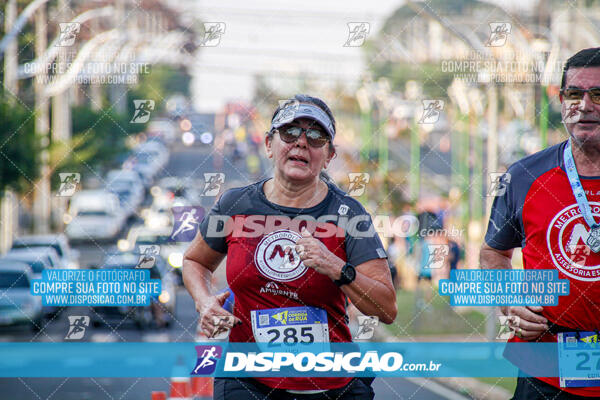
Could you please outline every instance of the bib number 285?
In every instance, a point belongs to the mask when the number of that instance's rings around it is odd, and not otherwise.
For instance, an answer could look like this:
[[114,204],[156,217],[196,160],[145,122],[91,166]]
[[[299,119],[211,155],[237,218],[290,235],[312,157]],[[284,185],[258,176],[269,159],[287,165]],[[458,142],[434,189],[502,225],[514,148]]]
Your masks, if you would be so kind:
[[270,329],[266,332],[269,336],[268,343],[283,343],[287,344],[302,343],[315,343],[315,338],[313,334],[311,326],[305,326],[303,327],[289,327],[283,328],[279,327]]

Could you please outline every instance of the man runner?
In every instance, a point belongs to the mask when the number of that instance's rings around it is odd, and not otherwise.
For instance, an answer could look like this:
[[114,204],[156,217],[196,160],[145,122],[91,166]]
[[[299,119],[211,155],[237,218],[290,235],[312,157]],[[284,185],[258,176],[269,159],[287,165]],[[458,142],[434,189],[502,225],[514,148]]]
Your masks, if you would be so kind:
[[[561,296],[557,306],[510,306],[501,308],[503,315],[519,317],[514,342],[536,341],[543,342],[558,342],[564,336],[579,337],[600,329],[600,244],[595,239],[600,233],[600,128],[600,48],[591,48],[580,51],[569,59],[564,67],[560,94],[563,120],[569,135],[568,140],[518,161],[507,169],[511,177],[504,194],[495,198],[480,259],[483,268],[511,268],[511,259],[514,247],[522,247],[524,269],[558,269],[560,279],[569,279],[570,295]],[[567,399],[600,398],[600,380],[579,381],[575,384],[556,377],[519,377],[514,399]],[[572,102],[580,102],[578,118],[569,114]]]

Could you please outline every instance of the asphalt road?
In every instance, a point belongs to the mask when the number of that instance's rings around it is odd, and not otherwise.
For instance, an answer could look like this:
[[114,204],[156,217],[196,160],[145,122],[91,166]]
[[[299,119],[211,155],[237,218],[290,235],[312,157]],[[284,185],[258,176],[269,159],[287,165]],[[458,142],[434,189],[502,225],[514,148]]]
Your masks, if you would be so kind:
[[[170,378],[0,378],[0,400],[41,400],[108,400],[143,400],[150,399],[150,392],[154,390],[169,390]],[[173,322],[169,328],[140,330],[128,319],[114,323],[109,326],[88,327],[82,341],[99,342],[193,342],[197,323],[197,317],[191,297],[182,287],[177,294],[177,304]],[[172,152],[169,164],[161,174],[163,176],[186,176],[201,179],[205,172],[224,171],[226,185],[230,187],[244,185],[256,180],[258,176],[249,176],[243,159],[235,161],[226,157],[221,160],[208,147],[202,148],[196,147],[190,148],[176,147]],[[429,400],[465,398],[433,382],[422,379],[379,378],[375,380],[374,385],[377,399],[418,399]],[[5,328],[0,330],[0,342],[62,342],[69,328],[68,315],[90,315],[93,311],[87,307],[73,307],[67,309],[54,319],[45,322],[42,331],[35,333],[25,328]],[[76,246],[81,253],[81,263],[84,268],[92,264],[100,264],[109,247],[116,243],[88,244]]]

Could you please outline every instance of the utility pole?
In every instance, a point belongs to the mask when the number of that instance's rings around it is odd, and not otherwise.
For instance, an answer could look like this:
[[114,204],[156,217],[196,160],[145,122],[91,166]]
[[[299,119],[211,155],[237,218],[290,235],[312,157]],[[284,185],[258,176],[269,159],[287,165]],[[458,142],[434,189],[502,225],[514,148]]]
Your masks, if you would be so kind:
[[[120,114],[125,114],[127,111],[127,92],[128,90],[125,84],[118,83],[109,86],[109,93],[110,101],[115,111]],[[115,29],[118,29],[120,37],[127,37],[128,33],[126,27],[126,13],[124,0],[116,0],[115,5]]]
[[[13,102],[15,97],[18,96],[18,82],[17,78],[18,64],[18,40],[14,40],[7,46],[4,58],[4,88],[13,96],[8,96],[9,101]],[[17,18],[17,4],[16,0],[8,0],[5,11],[5,34],[8,34],[11,30]]]
[[[40,157],[41,164],[40,179],[35,186],[34,195],[34,213],[36,222],[35,226],[38,233],[46,233],[50,231],[51,200],[50,177],[49,154],[48,147],[50,143],[49,132],[49,119],[48,98],[43,94],[47,74],[46,65],[40,67],[34,78],[35,106],[35,130],[40,139],[41,152]],[[35,13],[35,52],[37,61],[42,59],[47,47],[47,22],[46,5],[42,5]]]
[[[71,137],[71,117],[69,96],[70,92],[66,89],[52,98],[52,141],[68,141]],[[58,71],[66,71],[67,55],[69,47],[62,47],[61,45],[56,61]],[[69,0],[59,0],[57,7],[59,11],[58,21],[67,23],[70,19],[66,11],[68,8]]]
[[[62,142],[67,143],[71,138],[72,130],[70,92],[69,88],[66,89],[52,97],[52,119],[51,136],[52,142]],[[68,51],[72,48],[60,46],[56,60],[56,66],[58,71],[66,72]],[[57,7],[59,13],[57,21],[65,23],[70,21],[72,16],[67,13],[69,9],[69,0],[59,0]],[[55,210],[61,217],[66,207],[66,198],[61,197],[58,201],[58,205]],[[48,222],[42,222],[40,217],[35,224],[37,230],[41,230]]]
[[[90,107],[95,111],[100,111],[102,108],[103,99],[102,94],[102,88],[100,84],[95,81],[89,84],[90,92]],[[97,19],[92,19],[89,23],[91,35],[92,38],[100,31],[99,27],[99,23]],[[104,60],[103,59],[102,55],[99,56],[100,60]]]

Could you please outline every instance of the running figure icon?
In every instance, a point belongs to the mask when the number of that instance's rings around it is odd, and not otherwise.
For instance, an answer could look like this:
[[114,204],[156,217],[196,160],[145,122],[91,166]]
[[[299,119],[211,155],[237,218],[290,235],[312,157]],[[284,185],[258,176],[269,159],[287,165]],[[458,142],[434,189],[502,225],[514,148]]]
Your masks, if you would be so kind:
[[197,209],[193,208],[189,211],[185,211],[181,216],[179,220],[180,224],[178,228],[171,236],[172,239],[181,234],[187,232],[191,230],[195,230],[199,222],[198,218],[196,215]]

